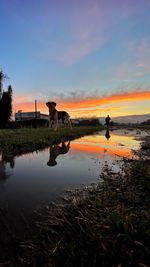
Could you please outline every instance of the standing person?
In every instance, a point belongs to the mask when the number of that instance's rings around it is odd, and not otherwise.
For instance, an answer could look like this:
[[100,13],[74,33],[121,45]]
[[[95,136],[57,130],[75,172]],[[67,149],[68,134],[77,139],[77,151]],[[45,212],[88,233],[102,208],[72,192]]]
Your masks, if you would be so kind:
[[110,121],[111,119],[108,114],[106,118],[105,117],[106,126],[109,127]]

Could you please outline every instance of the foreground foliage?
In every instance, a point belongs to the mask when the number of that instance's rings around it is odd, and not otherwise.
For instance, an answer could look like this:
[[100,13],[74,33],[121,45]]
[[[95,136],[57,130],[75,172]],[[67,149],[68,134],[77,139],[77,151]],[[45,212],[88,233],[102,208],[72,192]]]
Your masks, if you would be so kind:
[[3,256],[3,266],[23,266],[46,267],[50,266],[57,267],[80,267],[115,266],[120,267],[135,266],[148,267],[150,256],[150,212],[149,208],[150,198],[149,190],[150,186],[150,176],[149,161],[141,157],[139,160],[130,162],[126,161],[121,172],[116,174],[109,170],[107,165],[105,166],[99,183],[95,185],[68,193],[60,205],[54,203],[36,212],[33,225],[28,228],[28,232],[23,241],[13,237],[11,239],[10,249],[8,248],[6,257]]
[[101,127],[88,127],[85,126],[81,127],[75,127],[72,129],[64,128],[57,130],[59,131],[54,131],[53,129],[45,128],[36,128],[38,129],[30,128],[14,129],[8,130],[10,129],[4,130],[0,130],[0,149],[5,153],[21,154],[22,153],[30,152],[44,148],[47,146],[51,145],[51,144],[60,142],[63,140],[70,140],[89,134],[91,134],[101,129]]
[[103,175],[104,182],[90,188],[85,188],[69,194],[64,205],[59,205],[53,204],[35,214],[35,223],[30,234],[26,240],[17,245],[19,248],[19,257],[13,258],[15,266],[63,266],[67,267],[90,266],[148,266],[150,255],[150,213],[148,209],[150,201],[149,195],[145,189],[145,185],[144,180],[146,179],[148,187],[150,184],[150,176],[147,171],[147,167],[143,166],[143,162],[135,162],[130,169],[128,165],[128,173],[114,174],[105,167]]
[[77,191],[69,196],[67,200],[67,204],[63,206],[52,205],[51,207],[47,207],[39,216],[39,220],[36,224],[38,230],[30,243],[22,243],[28,261],[36,266],[67,266],[65,267],[75,266],[148,266],[150,255],[150,214],[148,209],[150,201],[149,194],[146,193],[144,179],[150,186],[150,177],[145,166],[143,167],[143,163],[136,162],[130,169],[130,173],[114,174],[109,171],[106,167],[103,173],[103,177],[104,181],[103,185],[99,184],[97,186]]

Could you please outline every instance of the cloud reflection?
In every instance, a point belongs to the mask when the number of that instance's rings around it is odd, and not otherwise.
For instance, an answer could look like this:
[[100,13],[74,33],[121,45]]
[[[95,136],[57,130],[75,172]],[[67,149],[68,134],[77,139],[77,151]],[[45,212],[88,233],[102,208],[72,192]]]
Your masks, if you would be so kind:
[[[114,157],[116,156],[128,158],[132,158],[133,154],[132,149],[133,149],[133,145],[136,145],[137,140],[133,140],[133,136],[115,135],[107,130],[107,131],[103,133],[103,137],[100,132],[100,135],[88,136],[82,138],[74,141],[72,142],[71,149],[72,153],[85,153],[91,155],[95,157],[99,157],[103,156],[103,154],[107,152],[107,155]],[[111,141],[110,139],[108,143],[108,138],[109,140],[111,136]]]

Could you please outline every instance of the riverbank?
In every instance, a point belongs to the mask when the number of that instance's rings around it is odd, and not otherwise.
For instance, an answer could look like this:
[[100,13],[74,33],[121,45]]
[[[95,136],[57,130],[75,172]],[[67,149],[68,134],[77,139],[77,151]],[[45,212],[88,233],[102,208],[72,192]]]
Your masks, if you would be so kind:
[[32,266],[36,267],[51,266],[66,267],[87,266],[91,267],[102,266],[148,266],[150,255],[150,233],[149,229],[150,221],[150,213],[149,209],[150,197],[150,136],[144,137],[141,136],[142,140],[141,148],[138,152],[139,160],[125,160],[124,165],[121,172],[117,174],[112,172],[106,164],[102,172],[101,178],[103,182],[98,182],[96,185],[67,193],[60,204],[53,203],[49,206],[37,211],[34,215],[34,219],[31,225],[24,217],[26,227],[26,231],[22,239],[15,235],[12,224],[7,222],[5,211],[1,209],[1,224],[8,234],[7,239],[3,238],[5,233],[0,233],[1,243],[0,262],[0,266],[14,267],[21,267]]
[[[71,140],[87,135],[89,135],[107,128],[103,126],[80,126],[78,127],[74,127],[71,129],[66,128],[62,128],[57,131],[52,130],[54,129],[44,128],[36,128],[38,129],[32,128],[10,129],[0,129],[0,152],[3,152],[4,154],[17,156],[26,153],[40,150],[45,148],[53,144],[55,144],[61,142],[65,140]],[[120,126],[114,127],[110,127],[110,130],[123,129],[131,130],[136,129],[149,131],[149,126],[150,125],[146,126],[139,125],[139,126],[132,127],[126,126],[123,128]]]
[[[57,131],[52,130],[54,129],[44,128],[32,128],[10,129],[0,129],[0,152],[7,154],[15,155],[19,155],[25,153],[36,151],[47,147],[48,146],[61,142],[65,140],[72,140],[79,137],[92,134],[103,129],[107,129],[103,126],[83,126],[79,127],[74,127],[71,129],[66,128],[62,128]],[[126,126],[123,128],[120,126],[115,127],[111,127],[110,130],[123,129],[129,129],[131,130],[136,129],[145,130],[149,131],[149,126],[144,126],[140,125],[137,127],[138,126],[132,127]]]
[[34,221],[32,225],[27,224],[27,232],[23,240],[19,240],[16,236],[12,235],[10,239],[10,248],[7,241],[3,243],[7,243],[6,256],[3,252],[3,266],[26,266],[43,267],[51,266],[66,267],[87,266],[91,267],[102,266],[140,266],[142,267],[149,266],[150,250],[150,215],[149,211],[150,195],[150,166],[149,168],[150,154],[149,137],[145,137],[142,141],[141,148],[138,153],[139,159],[132,161],[125,160],[121,173],[113,173],[106,164],[104,168],[101,176],[103,183],[100,182],[95,185],[68,193],[63,200],[60,205],[53,203],[34,214]]
[[53,129],[43,128],[36,128],[38,129],[30,128],[26,128],[10,130],[11,129],[1,130],[0,131],[0,150],[6,153],[17,155],[34,151],[42,149],[52,144],[62,142],[62,140],[72,140],[76,138],[81,137],[85,135],[91,134],[102,129],[102,127],[101,126],[97,127],[88,127],[84,126],[82,127],[73,127],[72,129],[64,128],[57,130],[59,131],[54,131]]

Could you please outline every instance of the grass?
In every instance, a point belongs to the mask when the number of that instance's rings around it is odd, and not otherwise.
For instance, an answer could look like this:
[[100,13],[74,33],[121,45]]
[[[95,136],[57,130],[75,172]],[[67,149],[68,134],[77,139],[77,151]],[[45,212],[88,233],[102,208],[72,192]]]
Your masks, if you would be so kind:
[[[134,161],[125,161],[124,165],[120,173],[113,173],[106,164],[100,177],[104,183],[99,182],[95,185],[68,193],[60,204],[53,203],[34,214],[34,220],[32,224],[27,223],[27,230],[24,236],[21,240],[11,232],[11,228],[5,221],[1,211],[1,218],[9,234],[9,238],[2,243],[7,247],[1,249],[2,256],[0,266],[17,267],[24,267],[28,266],[39,267],[95,267],[100,266],[105,267],[109,266],[120,267],[136,266],[149,267],[150,251],[150,211],[149,207],[150,199],[150,170],[148,158],[149,154],[149,138],[146,138],[141,147],[139,154],[139,159]],[[70,139],[76,134],[77,136],[83,133],[83,129],[77,128],[71,133],[64,129],[59,133],[45,131],[48,129],[41,129],[37,133],[37,129],[29,131],[29,136],[26,131],[22,141],[28,136],[36,141],[36,136],[38,133],[38,143],[41,137],[47,138],[47,142],[52,142],[60,138],[67,138],[68,134]],[[23,135],[23,128],[19,137]],[[13,136],[13,130],[9,135]],[[14,133],[15,138],[17,138],[16,133]],[[87,132],[92,130],[87,129]]]
[[106,164],[104,168],[101,176],[103,183],[100,182],[96,185],[71,192],[66,195],[64,200],[60,205],[55,203],[40,210],[35,215],[33,225],[30,225],[27,234],[22,241],[12,237],[11,249],[7,249],[7,256],[3,258],[3,264],[7,262],[8,265],[1,266],[13,266],[18,267],[22,266],[45,267],[83,267],[112,266],[117,267],[138,266],[144,267],[149,266],[150,252],[150,212],[149,208],[150,198],[149,190],[150,186],[150,168],[146,161],[142,157],[137,161],[125,161],[122,171],[116,174],[111,171]]
[[59,129],[58,131],[51,130],[53,129],[43,128],[39,128],[35,129],[31,128],[25,128],[12,130],[6,129],[8,130],[0,130],[0,149],[6,153],[20,154],[23,153],[30,152],[44,148],[50,145],[51,144],[60,142],[65,139],[66,140],[70,140],[86,135],[91,134],[101,129],[101,127],[75,127],[71,130],[66,128]]
[[[67,128],[63,128],[56,131],[46,128],[36,128],[38,129],[32,128],[10,129],[0,129],[0,151],[1,151],[6,154],[17,155],[34,151],[42,149],[52,144],[61,142],[63,140],[72,140],[79,137],[90,134],[92,134],[97,131],[99,131],[103,129],[105,129],[105,127],[101,126],[81,126],[79,127],[75,127],[71,130]],[[146,126],[142,126],[138,125],[140,126],[135,126],[136,129],[141,129],[148,130]],[[115,128],[119,129],[120,127],[119,126],[115,127]],[[134,129],[134,127],[131,128]]]
[[[34,247],[31,259],[36,262],[38,257],[42,263],[41,266],[63,266],[67,267],[86,266],[148,266],[150,255],[150,214],[148,209],[150,201],[149,194],[145,191],[144,180],[148,178],[148,184],[150,187],[150,176],[147,172],[147,168],[142,166],[137,162],[130,166],[130,172],[118,174],[114,174],[106,167],[103,173],[104,184],[99,184],[95,187],[81,190],[75,192],[68,198],[67,203],[64,207],[55,206],[46,208],[43,221],[42,219],[42,213],[39,217],[40,221],[36,223],[37,231],[31,244]],[[30,254],[27,254],[30,260]],[[33,254],[36,250],[38,253]],[[38,241],[43,241],[42,244]],[[138,171],[140,167],[140,173]]]

